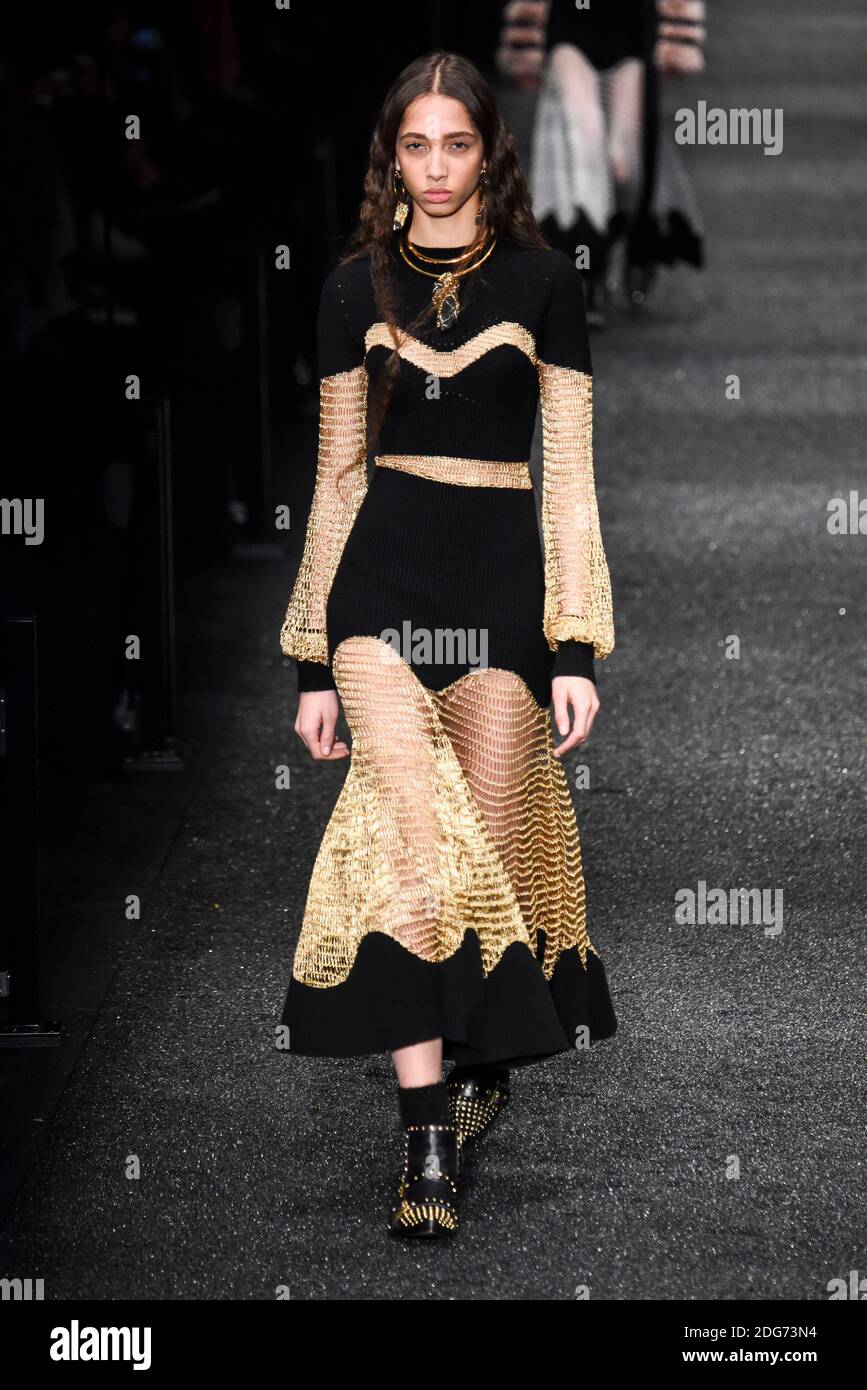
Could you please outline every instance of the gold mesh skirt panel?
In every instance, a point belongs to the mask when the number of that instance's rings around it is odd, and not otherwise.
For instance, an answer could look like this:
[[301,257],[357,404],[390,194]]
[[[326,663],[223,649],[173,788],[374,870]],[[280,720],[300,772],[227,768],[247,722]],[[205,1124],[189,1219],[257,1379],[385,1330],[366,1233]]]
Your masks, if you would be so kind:
[[419,958],[436,964],[458,951],[468,928],[477,933],[484,975],[490,974],[510,944],[520,941],[536,954],[538,930],[545,930],[544,974],[550,979],[561,951],[576,945],[583,964],[592,946],[586,934],[580,848],[574,811],[562,767],[554,758],[548,711],[538,705],[521,677],[494,667],[463,676],[441,691],[428,691],[411,668],[388,644],[374,636],[345,638],[334,652],[333,671],[353,743],[350,767],[314,864],[292,975],[306,985],[328,987],[346,981],[363,938],[372,930],[387,934]]
[[591,945],[586,931],[583,871],[576,817],[562,765],[554,756],[549,712],[539,706],[521,677],[510,671],[492,668],[478,675],[464,676],[434,696],[442,723],[453,746],[465,778],[518,899],[534,952],[539,929],[545,932],[544,971],[549,979],[561,952],[577,945],[583,965]]

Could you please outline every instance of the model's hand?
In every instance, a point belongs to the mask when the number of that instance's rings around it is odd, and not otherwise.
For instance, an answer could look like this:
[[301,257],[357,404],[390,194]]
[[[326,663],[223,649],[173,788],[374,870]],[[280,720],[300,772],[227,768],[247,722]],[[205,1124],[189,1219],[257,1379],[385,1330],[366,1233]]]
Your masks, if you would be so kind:
[[334,733],[339,710],[338,697],[333,690],[302,692],[299,697],[299,704],[294,729],[303,741],[314,759],[332,761],[350,755],[348,744],[338,739],[335,743]]
[[[554,749],[554,756],[560,758],[572,748],[587,739],[600,705],[594,681],[578,676],[559,676],[552,680],[552,695],[556,727],[560,734],[569,736]],[[572,713],[572,723],[571,734],[569,711],[570,706]]]

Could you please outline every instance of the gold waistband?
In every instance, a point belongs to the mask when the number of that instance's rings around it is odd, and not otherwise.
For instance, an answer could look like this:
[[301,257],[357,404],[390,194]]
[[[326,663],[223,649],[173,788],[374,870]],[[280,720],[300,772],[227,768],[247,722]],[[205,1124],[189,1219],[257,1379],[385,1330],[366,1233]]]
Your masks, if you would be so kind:
[[465,486],[484,486],[532,489],[533,485],[528,462],[515,462],[459,458],[447,456],[407,455],[381,455],[374,458],[377,465],[411,473],[437,481]]

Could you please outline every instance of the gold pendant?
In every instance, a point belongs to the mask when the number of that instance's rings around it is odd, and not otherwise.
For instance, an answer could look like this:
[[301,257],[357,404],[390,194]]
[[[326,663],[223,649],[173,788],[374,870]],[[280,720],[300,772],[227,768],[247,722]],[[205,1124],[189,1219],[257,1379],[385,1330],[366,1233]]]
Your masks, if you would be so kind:
[[452,272],[448,271],[437,280],[434,287],[432,298],[437,310],[437,325],[441,332],[454,325],[457,320],[460,311],[459,298],[459,280]]

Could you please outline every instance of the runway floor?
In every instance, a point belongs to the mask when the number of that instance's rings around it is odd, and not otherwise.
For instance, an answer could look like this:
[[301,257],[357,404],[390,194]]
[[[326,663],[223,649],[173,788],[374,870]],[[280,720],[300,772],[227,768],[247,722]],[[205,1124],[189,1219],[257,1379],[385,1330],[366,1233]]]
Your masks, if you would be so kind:
[[[172,783],[117,793],[113,843],[91,846],[93,875],[70,889],[70,913],[116,922],[116,967],[102,980],[92,1018],[81,1016],[78,1062],[49,1106],[31,1101],[26,1165],[0,1234],[0,1272],[45,1278],[47,1298],[270,1299],[281,1284],[297,1299],[572,1299],[583,1285],[598,1299],[826,1299],[828,1280],[867,1270],[864,1021],[867,538],[827,533],[827,501],[863,485],[867,416],[863,231],[867,209],[867,154],[852,132],[862,119],[864,22],[855,0],[839,5],[834,24],[806,0],[759,7],[732,0],[711,21],[707,77],[682,89],[685,102],[784,109],[785,150],[775,158],[754,147],[685,150],[708,228],[708,268],[667,272],[648,311],[594,338],[597,473],[602,524],[613,579],[617,648],[598,674],[602,708],[586,752],[591,788],[575,792],[586,869],[590,934],[604,958],[620,1023],[615,1039],[516,1073],[512,1107],[479,1146],[464,1195],[459,1237],[430,1245],[388,1240],[385,1221],[403,1151],[390,1058],[336,1061],[280,1055],[273,1040],[313,858],[347,768],[314,766],[293,732],[292,680],[275,645],[288,591],[286,564],[244,562],[184,594],[184,619],[211,647],[206,683],[186,688],[182,726],[197,742],[189,770]],[[783,926],[678,924],[674,895],[698,886],[783,891]],[[48,1058],[4,1056],[7,1094],[36,1096]],[[122,899],[146,887],[142,922],[124,922]],[[154,858],[131,868],[141,824]],[[50,1000],[62,1014],[65,980],[54,968]],[[275,790],[275,767],[290,764],[291,790]],[[729,375],[740,377],[740,400],[725,398]],[[726,660],[723,643],[740,638],[740,659]]]

